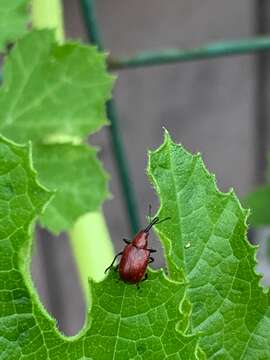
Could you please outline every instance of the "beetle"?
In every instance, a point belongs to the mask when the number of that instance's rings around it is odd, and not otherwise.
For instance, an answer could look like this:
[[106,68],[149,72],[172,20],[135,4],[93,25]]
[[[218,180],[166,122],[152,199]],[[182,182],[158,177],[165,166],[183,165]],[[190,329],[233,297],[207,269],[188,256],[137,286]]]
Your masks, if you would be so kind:
[[122,240],[126,243],[124,250],[118,253],[114,258],[111,264],[105,271],[105,273],[112,268],[117,257],[121,255],[121,258],[119,264],[119,274],[121,279],[126,282],[135,284],[147,279],[147,275],[146,270],[148,264],[153,262],[154,258],[149,255],[157,251],[154,249],[148,248],[148,242],[149,232],[152,227],[160,223],[169,219],[169,217],[161,220],[160,221],[159,217],[154,217],[147,227],[140,231],[136,234],[132,241],[125,239]]

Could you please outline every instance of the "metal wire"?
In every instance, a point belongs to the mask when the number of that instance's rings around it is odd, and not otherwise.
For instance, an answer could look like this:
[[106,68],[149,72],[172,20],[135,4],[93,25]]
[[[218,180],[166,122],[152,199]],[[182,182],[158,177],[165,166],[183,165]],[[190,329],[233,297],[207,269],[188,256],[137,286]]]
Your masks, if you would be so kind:
[[[123,196],[128,215],[131,233],[133,234],[137,232],[140,226],[136,200],[134,190],[130,178],[125,152],[120,133],[115,104],[113,100],[107,102],[107,116],[111,124],[109,129],[111,140],[111,144],[115,160],[117,165],[119,178],[121,183]],[[100,51],[104,50],[100,36],[97,21],[95,14],[94,4],[94,0],[81,0],[81,4],[85,25],[87,29],[88,37],[89,41],[97,46]]]
[[242,55],[270,50],[270,36],[259,36],[254,38],[244,39],[236,41],[230,41],[210,43],[199,47],[188,49],[167,49],[156,52],[143,52],[130,57],[113,57],[109,59],[109,68],[115,70],[129,69],[148,66],[161,65],[172,63],[191,61],[215,58],[220,57],[236,55]]

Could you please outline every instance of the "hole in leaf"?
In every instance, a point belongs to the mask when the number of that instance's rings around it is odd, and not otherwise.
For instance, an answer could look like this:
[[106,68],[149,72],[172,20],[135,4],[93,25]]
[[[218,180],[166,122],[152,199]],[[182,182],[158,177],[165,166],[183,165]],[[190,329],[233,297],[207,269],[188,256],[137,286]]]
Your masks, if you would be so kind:
[[86,305],[84,299],[82,290],[80,285],[78,272],[73,258],[71,248],[67,237],[64,233],[59,236],[54,236],[44,229],[38,228],[36,232],[36,239],[34,243],[34,250],[31,265],[32,278],[38,293],[40,300],[51,316],[56,319],[59,330],[67,336],[72,336],[79,332],[82,328],[84,324],[86,313]]

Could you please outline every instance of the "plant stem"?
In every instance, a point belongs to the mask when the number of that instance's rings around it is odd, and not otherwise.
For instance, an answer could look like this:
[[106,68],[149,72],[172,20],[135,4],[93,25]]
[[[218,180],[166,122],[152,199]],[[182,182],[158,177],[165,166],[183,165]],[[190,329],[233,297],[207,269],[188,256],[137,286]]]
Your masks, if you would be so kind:
[[112,261],[113,255],[113,248],[102,212],[97,212],[87,213],[78,219],[69,234],[71,242],[74,252],[75,258],[79,260],[79,268],[82,284],[86,294],[88,290],[88,276],[89,276],[96,281],[101,281],[104,277],[104,271]]
[[[90,277],[96,281],[101,280],[104,276],[104,270],[112,260],[114,251],[109,235],[105,220],[101,211],[98,212],[88,213],[78,219],[69,234],[76,262],[79,270],[81,281],[84,291],[86,300],[89,301],[89,295],[88,278]],[[56,40],[60,43],[64,43],[64,32],[61,0],[32,0],[32,23],[35,28],[40,29],[46,28],[55,29]],[[59,139],[55,138],[53,141],[58,142]]]
[[34,28],[38,29],[42,29],[46,28],[51,29],[55,29],[55,36],[57,41],[61,44],[64,42],[64,31],[62,11],[62,4],[61,0],[32,0],[32,24]]

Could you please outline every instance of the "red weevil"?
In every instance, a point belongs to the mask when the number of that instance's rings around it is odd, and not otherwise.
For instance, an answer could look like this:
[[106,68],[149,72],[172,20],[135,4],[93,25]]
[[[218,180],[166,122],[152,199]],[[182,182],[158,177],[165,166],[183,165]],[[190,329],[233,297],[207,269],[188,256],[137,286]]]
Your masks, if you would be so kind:
[[114,258],[111,264],[105,271],[105,273],[112,267],[114,263],[118,256],[122,255],[119,265],[119,274],[121,279],[126,282],[133,283],[134,284],[147,279],[146,269],[148,264],[154,261],[154,258],[149,255],[157,251],[153,249],[148,249],[148,242],[149,232],[153,225],[156,225],[170,218],[166,218],[161,220],[157,217],[155,217],[146,228],[138,232],[135,236],[131,242],[126,239],[122,239],[127,244],[123,251],[119,252]]

